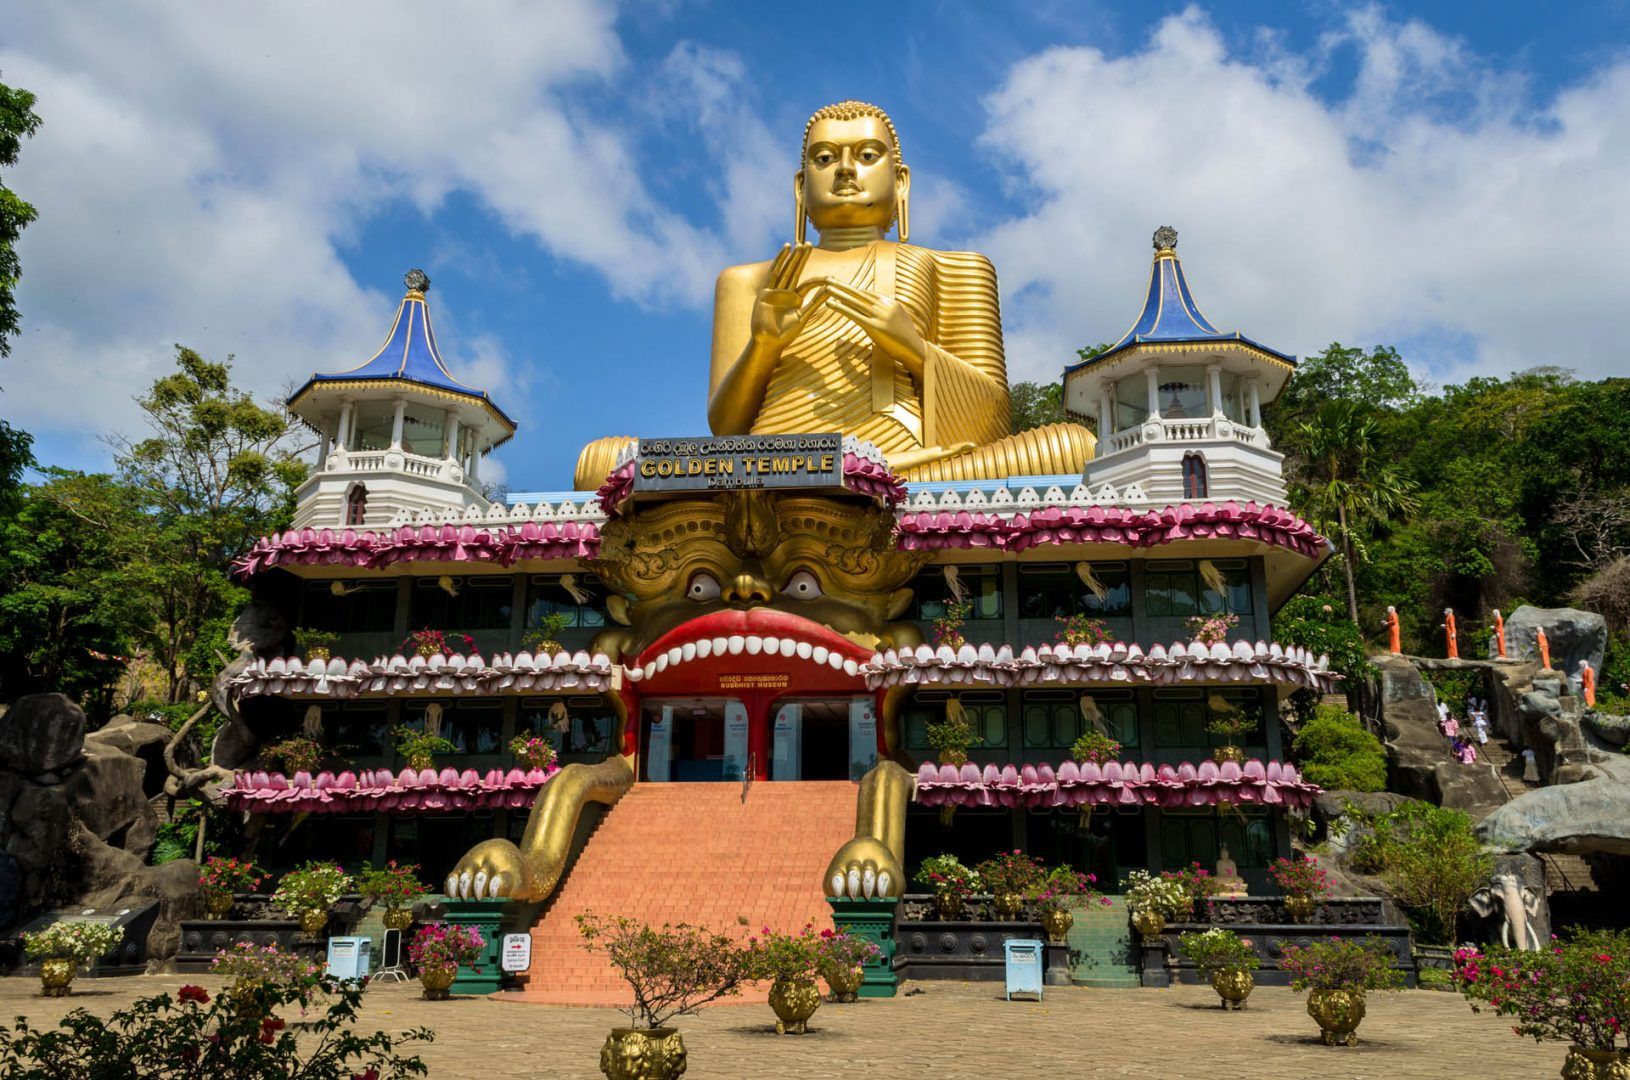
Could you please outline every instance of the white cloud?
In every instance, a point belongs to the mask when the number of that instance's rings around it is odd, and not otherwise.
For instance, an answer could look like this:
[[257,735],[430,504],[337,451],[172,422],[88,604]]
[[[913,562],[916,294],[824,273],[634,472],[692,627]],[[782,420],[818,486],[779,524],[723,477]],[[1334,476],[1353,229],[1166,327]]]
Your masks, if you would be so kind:
[[[1015,66],[991,97],[984,145],[1034,197],[1028,212],[992,227],[982,241],[1003,278],[1011,368],[1015,377],[1053,378],[1079,345],[1118,338],[1136,313],[1146,279],[1149,235],[1158,224],[1176,225],[1191,286],[1211,321],[1303,355],[1337,339],[1349,343],[1420,343],[1414,359],[1434,362],[1438,381],[1556,362],[1595,376],[1623,372],[1621,335],[1607,314],[1620,308],[1630,272],[1630,207],[1623,195],[1630,169],[1630,64],[1620,63],[1590,75],[1543,106],[1526,105],[1523,80],[1491,70],[1461,44],[1417,22],[1393,23],[1372,9],[1359,12],[1306,56],[1287,55],[1270,36],[1255,57],[1232,53],[1205,16],[1192,9],[1162,22],[1142,48],[1116,58],[1092,48],[1050,49]],[[1359,61],[1350,93],[1332,104],[1308,89],[1342,49]]]

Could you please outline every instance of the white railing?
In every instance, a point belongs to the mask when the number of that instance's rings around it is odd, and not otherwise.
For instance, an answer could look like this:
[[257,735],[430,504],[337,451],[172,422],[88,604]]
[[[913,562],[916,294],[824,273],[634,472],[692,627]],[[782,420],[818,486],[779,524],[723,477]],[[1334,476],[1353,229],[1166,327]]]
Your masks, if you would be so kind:
[[411,475],[433,478],[439,477],[446,463],[441,460],[410,455],[405,455],[404,471]]
[[[1171,442],[1195,442],[1227,440],[1253,446],[1266,447],[1266,434],[1259,428],[1255,428],[1227,419],[1213,418],[1199,419],[1160,419],[1152,422],[1158,426],[1157,440]],[[1145,423],[1124,430],[1113,432],[1104,440],[1105,454],[1121,452],[1143,445],[1147,440]]]
[[383,471],[386,466],[384,453],[353,453],[344,455],[345,467],[348,471]]

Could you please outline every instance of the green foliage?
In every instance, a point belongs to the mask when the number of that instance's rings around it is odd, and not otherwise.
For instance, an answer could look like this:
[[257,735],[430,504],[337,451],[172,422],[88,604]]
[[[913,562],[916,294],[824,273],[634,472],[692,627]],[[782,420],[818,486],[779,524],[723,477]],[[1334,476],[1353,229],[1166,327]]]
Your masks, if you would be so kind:
[[1010,852],[1003,852],[976,865],[974,871],[984,887],[994,895],[1007,894],[1031,895],[1040,888],[1046,876],[1045,868],[1039,862],[1017,849]]
[[394,859],[383,866],[369,865],[360,870],[357,877],[359,892],[365,901],[379,903],[388,909],[400,909],[411,905],[428,893],[428,888],[418,879],[417,872],[421,869],[416,863],[401,867]]
[[1328,656],[1331,669],[1344,677],[1346,687],[1351,687],[1376,671],[1368,659],[1368,652],[1362,631],[1340,610],[1340,602],[1305,594],[1291,598],[1273,618],[1274,640],[1283,644],[1300,646],[1315,654]]
[[1310,421],[1325,403],[1335,401],[1352,403],[1369,410],[1397,410],[1409,407],[1420,400],[1422,390],[1410,374],[1406,361],[1390,346],[1377,346],[1369,352],[1332,343],[1321,353],[1306,357],[1300,363],[1294,378],[1267,413],[1268,425],[1276,441],[1298,425]]
[[[22,271],[15,247],[24,228],[36,219],[37,213],[33,206],[0,182],[0,358],[10,355],[11,339],[18,331],[20,317],[15,305],[15,291]],[[35,96],[28,91],[0,84],[0,167],[8,168],[16,164],[23,138],[34,135],[42,120],[34,111]]]
[[1202,932],[1184,932],[1179,938],[1181,954],[1192,962],[1201,976],[1209,978],[1213,974],[1256,970],[1260,965],[1259,957],[1250,943],[1231,930],[1215,927]]
[[1337,706],[1317,705],[1311,720],[1304,724],[1293,740],[1293,751],[1304,778],[1328,790],[1346,790],[1373,792],[1385,790],[1387,777],[1385,749],[1379,739],[1364,728],[1356,716]]
[[634,1026],[657,1029],[676,1016],[691,1012],[712,1001],[739,994],[743,983],[753,978],[752,948],[727,935],[682,923],[656,928],[624,916],[604,916],[586,911],[575,918],[586,949],[602,953],[630,986],[634,1000],[625,1010]]
[[[1622,1050],[1630,1029],[1624,1018],[1630,1014],[1630,932],[1576,930],[1565,942],[1550,949],[1531,952],[1507,948],[1490,948],[1485,954],[1473,948],[1456,951],[1457,974],[1462,992],[1477,1013],[1485,1007],[1513,1019],[1513,1033],[1544,1041],[1559,1041],[1598,1050]],[[1604,1068],[1597,1075],[1609,1075]]]
[[1412,801],[1387,814],[1372,818],[1360,818],[1371,830],[1358,838],[1354,848],[1354,865],[1362,871],[1378,871],[1392,898],[1404,909],[1423,944],[1455,944],[1459,915],[1473,893],[1485,883],[1493,869],[1493,857],[1485,852],[1474,831],[1474,822],[1465,812]]
[[965,896],[979,889],[982,884],[977,873],[962,863],[954,854],[939,854],[924,859],[913,877],[913,881],[939,892],[949,892],[956,895]]
[[152,865],[160,865],[180,859],[192,859],[196,853],[200,826],[204,829],[205,840],[203,854],[207,857],[221,855],[233,846],[242,828],[239,817],[214,804],[197,798],[175,804],[170,820],[159,825],[151,855]]
[[1013,434],[1050,424],[1064,422],[1066,417],[1062,396],[1062,384],[1057,382],[1044,384],[1021,382],[1010,386],[1010,417]]
[[1490,695],[1486,673],[1479,669],[1426,669],[1421,673],[1432,687],[1438,701],[1446,705],[1454,715],[1461,716],[1465,714],[1468,697],[1486,698]]
[[1417,987],[1424,990],[1445,991],[1453,991],[1456,987],[1453,975],[1449,971],[1435,968],[1422,968],[1417,971]]

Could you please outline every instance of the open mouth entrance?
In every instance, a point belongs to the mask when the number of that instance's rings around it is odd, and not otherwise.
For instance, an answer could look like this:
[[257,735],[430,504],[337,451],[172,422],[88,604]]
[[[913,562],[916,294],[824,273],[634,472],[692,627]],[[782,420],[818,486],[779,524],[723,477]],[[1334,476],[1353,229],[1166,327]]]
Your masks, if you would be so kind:
[[657,782],[740,782],[747,778],[778,781],[858,779],[878,761],[878,739],[875,695],[864,693],[855,695],[773,699],[724,697],[656,698],[641,702],[640,779]]

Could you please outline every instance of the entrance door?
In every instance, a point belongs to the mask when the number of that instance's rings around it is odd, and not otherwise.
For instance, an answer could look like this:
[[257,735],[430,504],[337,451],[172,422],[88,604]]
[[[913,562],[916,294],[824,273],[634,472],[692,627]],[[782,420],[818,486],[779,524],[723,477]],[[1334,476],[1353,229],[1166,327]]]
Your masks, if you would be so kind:
[[775,705],[772,738],[772,780],[858,780],[876,761],[875,699],[870,694],[839,697],[783,700]]
[[653,781],[741,781],[749,764],[749,714],[743,702],[729,698],[699,698],[648,702],[643,706],[642,741],[643,779]]

